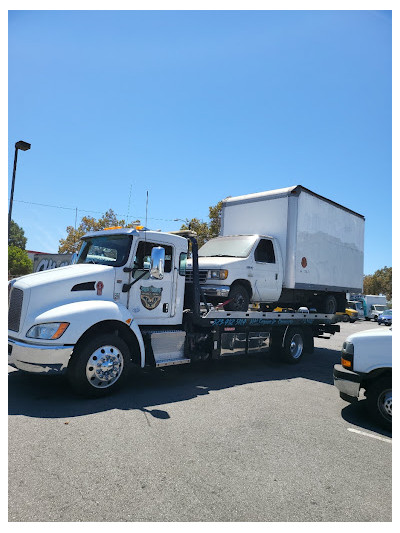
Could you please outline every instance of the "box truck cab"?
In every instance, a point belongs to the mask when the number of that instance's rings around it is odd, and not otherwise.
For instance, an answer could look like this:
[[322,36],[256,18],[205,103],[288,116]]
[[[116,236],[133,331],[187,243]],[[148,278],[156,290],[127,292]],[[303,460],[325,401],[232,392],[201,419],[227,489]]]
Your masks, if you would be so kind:
[[[216,303],[218,301],[232,299],[232,303],[225,308],[228,310],[247,310],[250,300],[261,302],[272,302],[278,300],[282,290],[283,271],[281,250],[278,242],[273,237],[262,235],[235,235],[219,237],[210,240],[199,249],[199,266],[200,280],[204,292],[209,301]],[[190,281],[191,269],[187,274]],[[188,266],[190,270],[191,265],[190,260]]]
[[[271,309],[276,306],[297,308],[303,305],[325,313],[345,312],[347,293],[361,291],[363,275],[364,217],[299,185],[287,188],[225,199],[222,207],[220,236],[207,242],[199,251],[200,282],[204,293],[211,303],[216,304],[227,302],[224,306],[227,310],[247,310],[248,302],[259,303]],[[190,282],[190,263],[186,281]]]

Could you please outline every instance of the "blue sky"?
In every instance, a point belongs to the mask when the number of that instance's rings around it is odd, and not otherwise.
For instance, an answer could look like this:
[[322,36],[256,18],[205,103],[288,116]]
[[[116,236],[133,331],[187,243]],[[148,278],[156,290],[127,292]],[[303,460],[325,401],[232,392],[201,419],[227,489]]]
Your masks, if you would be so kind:
[[365,274],[391,264],[391,203],[392,197],[391,12],[382,11],[9,11],[9,109],[8,172],[10,192],[15,142],[21,139],[33,144],[29,152],[19,152],[12,218],[26,231],[27,249],[57,253],[60,238],[66,237],[66,226],[75,224],[75,214],[99,217],[110,207],[121,217],[145,219],[147,190],[149,194],[148,227],[167,231],[179,229],[181,223],[172,220],[196,217],[208,221],[208,207],[227,197],[300,184],[366,216]]

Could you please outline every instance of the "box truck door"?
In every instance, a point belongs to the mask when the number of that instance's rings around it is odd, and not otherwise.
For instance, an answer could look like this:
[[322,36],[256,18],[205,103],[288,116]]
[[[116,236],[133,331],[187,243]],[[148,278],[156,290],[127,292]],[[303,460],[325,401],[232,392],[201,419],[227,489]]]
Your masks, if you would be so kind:
[[275,252],[273,241],[271,239],[261,238],[254,251],[253,262],[253,291],[254,293],[253,300],[264,302],[272,302],[278,300],[281,292],[282,284],[282,275],[280,271],[281,268]]

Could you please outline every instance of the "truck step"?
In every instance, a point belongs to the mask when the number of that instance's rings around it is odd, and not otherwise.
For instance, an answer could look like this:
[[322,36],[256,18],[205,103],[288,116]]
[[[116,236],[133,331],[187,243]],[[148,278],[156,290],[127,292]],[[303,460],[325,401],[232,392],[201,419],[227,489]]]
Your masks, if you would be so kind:
[[158,360],[156,363],[156,367],[162,367],[190,363],[192,359],[186,358],[182,358],[184,359],[172,359]]

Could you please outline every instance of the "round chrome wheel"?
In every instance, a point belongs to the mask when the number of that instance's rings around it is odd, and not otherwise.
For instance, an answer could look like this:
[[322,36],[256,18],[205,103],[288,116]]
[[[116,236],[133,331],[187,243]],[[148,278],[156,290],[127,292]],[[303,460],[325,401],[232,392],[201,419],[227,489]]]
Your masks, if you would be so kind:
[[131,353],[126,343],[119,335],[112,333],[106,333],[104,334],[94,335],[76,348],[73,353],[68,366],[67,375],[70,383],[76,392],[88,397],[100,397],[108,394],[119,387],[124,382],[128,376],[131,368]]
[[293,327],[288,330],[284,338],[283,346],[281,348],[281,356],[287,363],[291,364],[295,364],[301,361],[304,352],[304,347],[305,343],[304,338],[304,331],[300,328]]
[[303,339],[301,335],[299,334],[294,334],[290,342],[290,352],[291,356],[293,359],[297,359],[302,355],[303,351]]
[[116,346],[105,345],[100,347],[94,351],[88,360],[86,367],[86,376],[91,385],[98,388],[106,388],[114,384],[119,378],[122,372],[124,363],[122,354]]

